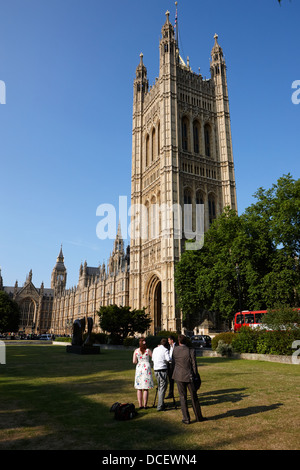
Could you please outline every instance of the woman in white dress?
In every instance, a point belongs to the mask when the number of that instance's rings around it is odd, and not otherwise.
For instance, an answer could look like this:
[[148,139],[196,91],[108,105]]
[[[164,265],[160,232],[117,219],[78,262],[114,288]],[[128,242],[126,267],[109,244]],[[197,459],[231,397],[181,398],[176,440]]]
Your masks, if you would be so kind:
[[153,379],[152,374],[150,362],[150,358],[152,357],[152,351],[147,348],[145,338],[140,338],[139,343],[139,348],[134,351],[133,356],[133,363],[136,364],[135,381],[134,386],[137,391],[137,397],[140,409],[143,408],[147,409],[148,395],[148,391],[154,387]]

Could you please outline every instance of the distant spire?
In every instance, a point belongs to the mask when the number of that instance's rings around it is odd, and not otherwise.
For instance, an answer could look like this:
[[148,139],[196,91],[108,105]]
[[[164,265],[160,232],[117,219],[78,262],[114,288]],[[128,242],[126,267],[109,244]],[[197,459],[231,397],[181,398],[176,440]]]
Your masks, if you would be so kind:
[[121,222],[119,218],[117,233],[117,238],[122,239],[121,226]]
[[62,248],[62,243],[61,246],[60,252],[57,259],[57,262],[62,262],[62,263],[64,262],[64,258]]

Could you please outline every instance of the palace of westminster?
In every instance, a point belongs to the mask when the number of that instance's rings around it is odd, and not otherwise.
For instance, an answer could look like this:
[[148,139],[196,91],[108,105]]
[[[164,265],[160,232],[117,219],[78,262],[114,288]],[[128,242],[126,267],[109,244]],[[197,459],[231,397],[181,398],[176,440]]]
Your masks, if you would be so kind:
[[[204,205],[204,232],[208,229],[211,223],[227,206],[237,210],[236,194],[225,59],[216,34],[211,54],[210,69],[211,77],[205,80],[200,73],[194,73],[180,56],[178,46],[178,24],[174,29],[167,11],[159,46],[159,75],[153,86],[149,87],[146,68],[141,53],[133,86],[132,167],[131,182],[131,204],[143,205],[151,219],[155,205],[165,204],[169,207],[188,204],[192,209],[192,226],[196,224],[195,208],[198,203]],[[66,289],[67,275],[62,248],[51,275],[51,288],[45,288],[43,284],[38,288],[33,285],[31,270],[23,286],[5,286],[0,271],[0,289],[4,290],[20,305],[21,315],[20,331],[35,333],[71,334],[73,322],[77,319],[86,316],[94,318],[94,331],[99,331],[97,310],[102,306],[111,304],[128,305],[133,309],[146,308],[152,319],[151,334],[161,330],[182,331],[181,313],[177,307],[174,283],[175,267],[184,249],[186,238],[175,236],[174,215],[170,210],[169,217],[170,236],[164,237],[161,232],[155,237],[130,237],[130,246],[125,247],[119,228],[107,266],[89,267],[86,262],[80,266],[77,287]],[[132,218],[131,225],[132,234],[136,229],[137,219]],[[204,332],[199,324],[198,332]],[[214,323],[213,315],[208,319]]]

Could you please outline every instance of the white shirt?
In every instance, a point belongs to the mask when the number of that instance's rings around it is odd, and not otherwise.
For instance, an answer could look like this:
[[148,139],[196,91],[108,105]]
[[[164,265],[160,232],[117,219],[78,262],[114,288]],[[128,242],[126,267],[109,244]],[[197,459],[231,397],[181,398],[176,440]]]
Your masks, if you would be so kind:
[[153,350],[152,357],[154,371],[157,370],[167,369],[168,362],[170,361],[170,357],[168,349],[166,349],[163,345],[159,345]]
[[171,344],[170,347],[170,351],[169,349],[170,358],[172,358],[173,351],[175,346],[175,341],[172,346]]

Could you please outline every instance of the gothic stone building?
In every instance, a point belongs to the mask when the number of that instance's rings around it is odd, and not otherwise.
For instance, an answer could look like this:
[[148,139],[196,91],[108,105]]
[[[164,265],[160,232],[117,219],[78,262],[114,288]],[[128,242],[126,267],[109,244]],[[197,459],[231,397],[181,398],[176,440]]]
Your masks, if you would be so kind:
[[[96,312],[100,306],[109,304],[128,305],[137,309],[145,307],[152,317],[151,333],[163,330],[181,331],[182,326],[181,315],[176,306],[174,283],[175,266],[185,248],[186,239],[190,238],[184,229],[185,211],[190,211],[190,230],[192,235],[197,227],[196,206],[204,208],[204,232],[208,229],[213,220],[228,206],[237,210],[236,194],[225,59],[216,34],[211,54],[210,78],[206,79],[191,70],[189,63],[185,63],[180,55],[175,32],[167,11],[159,47],[160,56],[158,77],[153,86],[149,87],[146,68],[141,53],[133,88],[133,115],[131,201],[132,207],[141,207],[147,223],[141,223],[141,214],[133,213],[131,223],[130,260],[128,249],[124,251],[124,244],[119,230],[108,266],[88,267],[86,263],[80,266],[78,286],[71,289],[66,289],[66,270],[61,250],[52,273],[51,289],[35,289],[29,277],[23,288],[6,288],[23,306],[22,326],[26,327],[32,320],[36,328],[58,334],[71,332],[73,321],[86,315],[96,319]],[[161,207],[169,208],[162,213]]]
[[73,324],[76,319],[88,316],[93,318],[95,327],[93,331],[99,331],[99,319],[97,312],[102,305],[116,304],[121,305],[128,305],[129,301],[129,249],[124,250],[124,243],[118,231],[113,250],[106,267],[104,263],[98,267],[88,267],[86,262],[80,266],[78,286],[66,290],[67,275],[62,248],[61,249],[52,272],[50,289],[44,288],[43,282],[40,288],[36,288],[33,283],[31,270],[23,287],[19,287],[17,281],[14,287],[4,286],[0,271],[0,288],[19,304],[21,316],[19,328],[19,332],[39,334],[49,332],[57,335],[72,334]]
[[[174,285],[174,274],[175,266],[184,248],[187,235],[182,231],[179,237],[174,221],[183,218],[185,207],[191,207],[191,229],[195,230],[196,222],[196,204],[204,206],[204,231],[208,229],[211,223],[223,210],[226,205],[237,210],[235,182],[225,59],[216,34],[214,44],[211,54],[211,79],[204,79],[200,73],[195,74],[180,56],[174,30],[167,11],[159,47],[160,55],[159,75],[153,87],[149,89],[146,68],[141,54],[134,84],[131,198],[132,204],[146,208],[146,217],[148,221],[148,236],[136,236],[140,222],[139,218],[132,220],[129,304],[133,308],[147,307],[153,320],[152,331],[163,329],[175,331],[181,328],[181,314],[176,308],[176,299]],[[160,220],[160,215],[155,212],[157,207],[182,208],[178,215],[170,210],[166,211],[164,226]],[[169,232],[168,236],[164,236],[163,230],[167,225]]]
[[3,279],[0,271],[0,290],[4,290],[11,298],[17,302],[20,308],[20,318],[19,331],[28,334],[37,333],[37,332],[41,333],[49,331],[51,326],[53,299],[53,289],[44,288],[44,283],[41,284],[40,288],[35,287],[32,281],[32,271],[30,271],[24,284],[22,287],[19,287],[17,280],[14,286],[3,286]]

